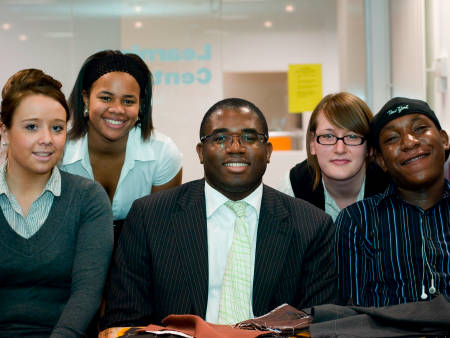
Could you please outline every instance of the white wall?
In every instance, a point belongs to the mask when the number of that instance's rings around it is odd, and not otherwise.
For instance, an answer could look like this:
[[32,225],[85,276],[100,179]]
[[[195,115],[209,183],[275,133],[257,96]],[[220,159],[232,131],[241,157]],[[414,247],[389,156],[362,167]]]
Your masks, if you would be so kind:
[[424,0],[390,0],[391,34],[392,62],[392,97],[404,96],[426,100],[425,42],[425,25]]
[[[280,6],[279,23],[275,17],[272,29],[266,29],[260,19],[262,8],[246,14],[246,19],[237,19],[235,23],[225,7],[220,14],[201,15],[176,18],[170,17],[160,18],[150,17],[141,19],[142,28],[136,31],[133,18],[122,18],[121,23],[121,49],[129,50],[137,45],[143,54],[145,49],[159,49],[163,50],[192,48],[199,54],[204,54],[205,44],[210,46],[211,54],[209,60],[179,60],[165,61],[158,57],[148,63],[152,72],[194,72],[203,67],[211,70],[211,80],[206,84],[195,83],[178,85],[162,83],[156,86],[154,98],[154,116],[156,128],[173,138],[183,154],[183,182],[189,181],[203,176],[203,169],[199,163],[195,149],[198,139],[198,132],[201,119],[208,108],[223,97],[222,72],[262,72],[287,71],[289,64],[300,63],[322,63],[324,94],[338,91],[339,81],[335,4],[335,0],[325,0],[312,3],[308,1],[293,1],[299,6],[289,19],[293,24],[287,27],[281,18],[284,7]],[[281,174],[305,157],[303,152],[274,153],[263,180],[272,186],[277,183]],[[278,4],[275,0],[266,10],[270,18],[270,7]]]
[[443,128],[450,132],[450,91],[448,79],[450,70],[449,65],[450,37],[450,3],[446,0],[431,0],[426,3],[428,6],[427,20],[429,20],[427,27],[429,28],[427,35],[429,49],[428,53],[429,73],[429,101],[432,102],[432,106],[440,121]]
[[366,49],[365,36],[364,0],[362,0],[337,0],[337,27],[339,42],[339,55],[340,87],[341,90],[350,92],[360,97],[361,99],[366,100],[367,96],[366,89],[366,58],[365,53]]
[[[313,27],[287,32],[260,34],[243,33],[227,34],[223,39],[223,70],[227,72],[252,72],[287,71],[288,64],[317,63],[322,64],[323,84],[323,95],[339,91],[338,38],[337,39],[335,5],[329,2],[327,6],[322,6],[322,17],[315,22]],[[295,165],[306,158],[306,151],[275,151],[272,155],[271,163],[268,165],[264,180],[267,185],[276,186],[279,182],[282,175]],[[309,120],[310,113],[302,113],[305,115],[304,126],[306,127]],[[271,46],[268,48],[255,49],[255,46]],[[309,15],[303,12],[302,16]]]
[[[63,84],[63,91],[68,96],[71,90],[80,67],[85,58],[95,52],[102,49],[120,49],[120,31],[119,20],[111,17],[92,17],[80,16],[78,10],[69,4],[58,6],[54,5],[52,11],[48,8],[42,9],[39,5],[35,5],[31,2],[0,2],[0,25],[9,24],[11,28],[7,30],[0,28],[0,43],[2,47],[0,74],[0,87],[4,84],[9,77],[17,71],[26,68],[39,68],[53,76]],[[18,38],[23,35],[27,38],[23,41]]]

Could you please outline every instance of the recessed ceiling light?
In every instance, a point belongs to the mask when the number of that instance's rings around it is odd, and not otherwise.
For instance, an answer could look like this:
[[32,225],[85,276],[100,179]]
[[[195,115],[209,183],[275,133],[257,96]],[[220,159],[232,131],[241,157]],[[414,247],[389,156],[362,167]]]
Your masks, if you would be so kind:
[[143,24],[141,21],[136,21],[134,25],[135,27],[135,28],[139,29],[142,28]]
[[295,9],[296,8],[292,5],[286,5],[285,7],[285,11],[288,12],[293,12]]
[[2,29],[6,31],[7,29],[8,31],[11,27],[11,24],[7,23],[3,23],[2,25]]
[[135,11],[139,13],[140,12],[142,11],[142,7],[140,6],[135,6]]
[[269,21],[266,21],[264,22],[264,26],[267,28],[271,28],[273,26],[272,22],[268,20]]
[[23,35],[19,35],[18,38],[20,41],[25,41],[29,38],[27,36],[22,34]]

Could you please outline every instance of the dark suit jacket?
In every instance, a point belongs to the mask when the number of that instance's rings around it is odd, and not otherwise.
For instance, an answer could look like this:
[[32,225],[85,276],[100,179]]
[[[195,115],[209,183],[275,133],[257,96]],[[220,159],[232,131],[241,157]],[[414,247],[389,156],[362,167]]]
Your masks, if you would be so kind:
[[[127,217],[118,244],[106,293],[106,310],[101,327],[146,325],[152,323],[159,324],[164,317],[170,314],[194,314],[205,318],[208,292],[208,261],[206,213],[204,191],[204,180],[197,180],[173,189],[150,195],[135,201]],[[255,316],[259,316],[286,302],[298,308],[333,302],[336,296],[336,276],[332,252],[332,244],[335,228],[331,218],[321,210],[302,200],[290,197],[264,185],[257,237],[253,292],[253,309]]]

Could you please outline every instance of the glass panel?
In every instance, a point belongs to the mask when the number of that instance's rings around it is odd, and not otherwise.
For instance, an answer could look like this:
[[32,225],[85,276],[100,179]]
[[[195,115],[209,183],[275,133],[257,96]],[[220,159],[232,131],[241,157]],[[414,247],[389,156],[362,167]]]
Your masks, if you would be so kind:
[[272,136],[282,140],[287,136],[290,149],[303,149],[302,116],[289,114],[287,110],[287,91],[286,76],[289,64],[322,63],[324,93],[337,91],[339,83],[335,0],[170,0],[17,0],[2,0],[0,4],[0,41],[3,47],[0,80],[1,85],[17,70],[30,67],[41,68],[62,82],[64,92],[69,95],[81,64],[90,55],[99,50],[112,49],[135,52],[144,58],[154,75],[155,88],[153,101],[155,127],[174,140],[184,155],[184,181],[201,177],[203,172],[195,151],[201,119],[211,105],[227,96],[236,96],[246,98],[260,106],[268,121]]

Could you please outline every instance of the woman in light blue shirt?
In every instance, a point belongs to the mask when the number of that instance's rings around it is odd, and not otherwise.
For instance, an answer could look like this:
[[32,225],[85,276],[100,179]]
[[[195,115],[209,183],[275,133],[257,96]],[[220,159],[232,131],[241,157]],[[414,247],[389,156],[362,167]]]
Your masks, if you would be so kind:
[[119,51],[106,50],[95,54],[87,59],[80,70],[69,100],[69,106],[73,123],[68,135],[69,139],[62,162],[61,169],[73,173],[98,181],[105,189],[111,201],[115,224],[120,224],[127,214],[134,200],[149,194],[180,185],[182,176],[181,154],[172,140],[163,134],[153,130],[152,115],[152,75],[144,61],[136,54],[123,54]]

